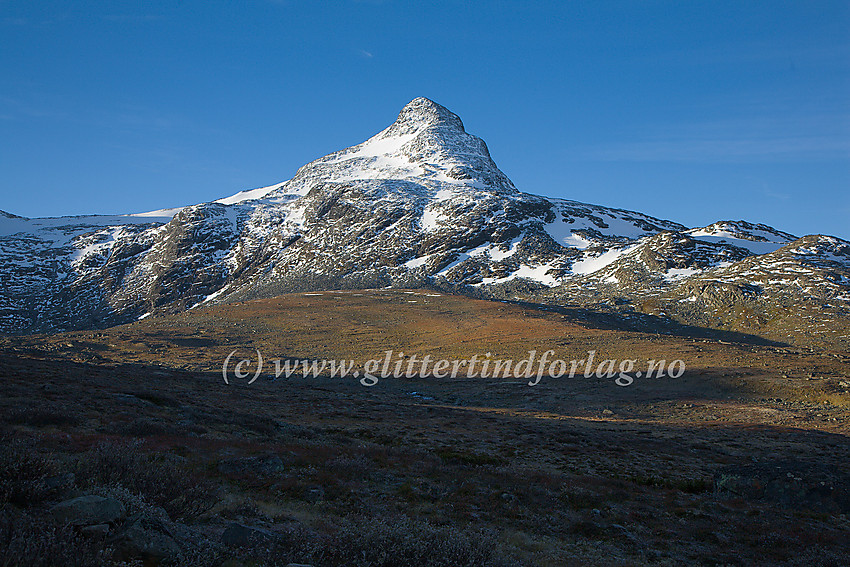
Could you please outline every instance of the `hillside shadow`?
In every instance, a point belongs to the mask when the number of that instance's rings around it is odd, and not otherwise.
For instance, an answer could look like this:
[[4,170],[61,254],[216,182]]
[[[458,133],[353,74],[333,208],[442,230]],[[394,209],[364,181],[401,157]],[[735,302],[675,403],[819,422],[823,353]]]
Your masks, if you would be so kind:
[[636,312],[620,313],[608,313],[581,307],[563,306],[519,300],[483,298],[476,298],[506,303],[533,310],[560,314],[566,317],[570,322],[596,329],[636,332],[673,336],[692,339],[701,339],[760,346],[785,347],[792,346],[788,343],[776,341],[757,335],[735,331],[721,330],[683,324],[670,319],[654,315]]

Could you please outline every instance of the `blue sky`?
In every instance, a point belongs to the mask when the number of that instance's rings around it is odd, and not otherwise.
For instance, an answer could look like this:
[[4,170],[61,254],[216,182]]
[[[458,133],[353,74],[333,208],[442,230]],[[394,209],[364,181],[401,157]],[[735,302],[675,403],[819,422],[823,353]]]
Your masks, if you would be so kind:
[[795,234],[826,233],[850,239],[850,2],[677,2],[510,2],[306,1],[67,2],[0,0],[0,209],[25,216],[131,212],[203,202],[287,179],[305,162],[366,139],[392,122],[403,105],[417,96],[429,97],[461,115],[468,131],[485,139],[497,164],[522,191],[637,210],[697,227],[728,218],[767,223]]

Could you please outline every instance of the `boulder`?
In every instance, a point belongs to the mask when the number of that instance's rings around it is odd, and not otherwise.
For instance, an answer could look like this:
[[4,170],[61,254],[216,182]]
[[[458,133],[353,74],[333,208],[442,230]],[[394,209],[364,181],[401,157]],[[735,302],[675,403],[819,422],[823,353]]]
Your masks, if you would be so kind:
[[271,542],[274,538],[274,534],[271,532],[262,528],[243,525],[236,523],[230,523],[222,534],[222,544],[228,547],[248,547]]
[[54,491],[64,491],[70,489],[73,485],[75,481],[75,477],[74,473],[67,472],[59,475],[50,476],[44,479],[44,485],[47,490]]
[[84,535],[92,538],[99,539],[106,537],[109,533],[110,527],[108,524],[95,524],[97,525],[85,526],[80,528],[80,532]]
[[60,523],[78,526],[90,526],[100,524],[112,524],[127,515],[124,505],[116,499],[92,495],[85,495],[59,503],[52,507],[50,511],[54,518]]
[[140,513],[129,518],[111,541],[115,548],[118,556],[124,560],[141,559],[148,564],[156,564],[166,561],[173,561],[181,556],[181,548],[175,540],[169,527],[164,521],[150,514]]

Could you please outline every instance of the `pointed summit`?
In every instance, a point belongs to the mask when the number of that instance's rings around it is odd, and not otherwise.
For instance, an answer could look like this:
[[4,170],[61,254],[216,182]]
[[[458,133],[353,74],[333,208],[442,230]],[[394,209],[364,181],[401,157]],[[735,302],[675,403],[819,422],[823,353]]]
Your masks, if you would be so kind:
[[394,122],[388,127],[360,144],[332,153],[307,164],[298,170],[293,178],[264,194],[263,198],[275,199],[307,194],[313,186],[323,183],[349,183],[360,181],[393,180],[416,184],[436,192],[447,187],[485,189],[516,193],[517,189],[493,161],[483,140],[466,132],[460,117],[441,105],[425,97],[419,97],[406,104]]
[[418,97],[409,102],[401,111],[396,120],[386,132],[390,135],[403,135],[415,132],[424,128],[433,127],[465,132],[463,124],[460,117],[441,105],[429,99],[422,97]]

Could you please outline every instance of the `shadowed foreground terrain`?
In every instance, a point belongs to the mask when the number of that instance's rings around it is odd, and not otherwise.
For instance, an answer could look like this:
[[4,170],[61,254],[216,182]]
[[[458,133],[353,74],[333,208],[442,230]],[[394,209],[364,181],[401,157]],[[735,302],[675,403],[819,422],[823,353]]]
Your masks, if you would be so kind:
[[[201,309],[99,331],[1,339],[0,555],[6,565],[99,565],[116,563],[202,565],[621,565],[844,565],[850,552],[850,443],[850,357],[841,352],[823,352],[681,329],[657,333],[622,329],[585,311],[559,313],[420,290],[307,293]],[[368,388],[352,377],[273,377],[273,364],[254,382],[220,374],[223,360],[236,348],[235,359],[261,354],[269,359],[354,359],[356,368],[388,351],[450,359],[484,356],[518,360],[551,348],[561,360],[583,359],[591,349],[601,359],[681,359],[688,367],[683,376],[641,379],[623,388],[607,377],[547,378],[530,388],[525,378],[387,378]]]

